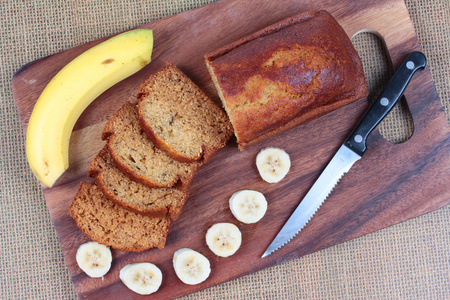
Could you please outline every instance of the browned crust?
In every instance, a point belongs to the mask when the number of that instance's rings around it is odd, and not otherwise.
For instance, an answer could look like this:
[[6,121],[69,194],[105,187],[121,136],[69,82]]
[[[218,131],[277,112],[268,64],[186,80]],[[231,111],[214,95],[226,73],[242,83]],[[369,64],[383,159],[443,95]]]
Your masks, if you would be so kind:
[[[236,93],[235,87],[233,90],[223,90],[215,74],[214,61],[219,58],[223,60],[232,51],[246,44],[274,33],[276,33],[293,25],[303,22],[308,23],[310,19],[318,18],[320,24],[325,24],[331,28],[336,35],[332,37],[339,41],[339,45],[344,48],[349,59],[354,62],[352,70],[346,70],[348,76],[350,76],[354,82],[354,87],[353,89],[331,99],[327,103],[311,106],[306,109],[302,109],[293,116],[287,117],[285,122],[276,121],[270,117],[263,120],[259,119],[255,119],[258,114],[245,116],[253,118],[250,123],[252,127],[252,131],[248,131],[249,121],[244,118],[236,116],[231,111],[227,111],[232,122],[239,147],[241,151],[245,148],[249,146],[322,116],[330,112],[367,96],[368,92],[361,61],[360,60],[345,32],[331,15],[325,11],[311,11],[288,18],[263,29],[249,36],[245,37],[206,55],[205,60],[208,70],[219,93],[219,95],[225,107],[227,107],[228,97],[223,94],[227,92]],[[272,112],[276,112],[280,107],[276,107],[266,106],[267,114],[271,115]],[[248,56],[259,55],[257,52],[248,52]]]
[[182,176],[178,175],[171,181],[166,184],[159,184],[149,180],[147,178],[140,176],[128,168],[129,167],[119,159],[117,154],[114,150],[112,146],[114,142],[115,136],[114,127],[113,123],[117,117],[121,114],[122,110],[131,109],[136,109],[135,105],[129,102],[125,102],[123,106],[109,119],[104,128],[102,134],[102,139],[107,141],[108,148],[116,165],[119,170],[131,179],[141,183],[149,187],[154,188],[159,188],[176,186],[178,188],[183,191],[188,191],[190,182],[192,181],[194,177],[196,172],[200,166],[198,163],[193,166],[192,170],[189,175]]
[[158,148],[164,151],[175,160],[186,163],[191,163],[199,160],[203,163],[205,163],[212,159],[215,154],[222,148],[224,147],[233,134],[232,128],[228,131],[222,143],[213,146],[213,145],[202,144],[202,150],[198,156],[192,157],[185,155],[182,153],[177,151],[168,144],[165,140],[152,130],[151,126],[148,123],[143,116],[141,109],[141,104],[144,98],[148,96],[148,92],[146,87],[152,84],[156,80],[158,75],[167,69],[171,69],[180,75],[184,80],[190,84],[192,88],[202,95],[204,100],[217,107],[219,112],[222,113],[224,118],[228,118],[221,108],[212,100],[185,74],[170,62],[167,62],[165,67],[158,72],[149,77],[140,87],[138,90],[138,106],[139,122],[141,127],[149,138],[154,144]]
[[77,203],[76,199],[84,194],[90,188],[91,184],[87,182],[81,181],[79,189],[73,200],[68,212],[68,216],[72,218],[76,223],[80,230],[88,237],[92,240],[104,245],[117,249],[130,251],[133,252],[139,252],[147,250],[153,248],[164,249],[166,240],[168,234],[170,222],[169,219],[161,219],[162,222],[169,222],[161,234],[164,237],[160,243],[156,245],[145,246],[137,247],[133,245],[135,247],[121,246],[108,239],[92,235],[88,230],[86,230],[82,223],[82,219],[74,213]]

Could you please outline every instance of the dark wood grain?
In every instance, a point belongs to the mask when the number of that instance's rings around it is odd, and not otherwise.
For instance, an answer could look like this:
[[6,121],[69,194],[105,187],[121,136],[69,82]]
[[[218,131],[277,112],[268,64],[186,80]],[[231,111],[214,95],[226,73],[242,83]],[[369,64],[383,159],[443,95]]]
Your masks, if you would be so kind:
[[[219,101],[203,60],[204,54],[282,19],[308,10],[326,9],[337,19],[350,37],[361,31],[375,31],[386,43],[392,65],[396,68],[407,54],[415,50],[421,50],[405,6],[401,0],[389,1],[329,1],[325,0],[279,1],[251,1],[223,0],[216,3],[141,26],[154,29],[155,43],[152,63],[141,71],[111,88],[92,103],[77,122],[70,144],[70,167],[53,188],[44,188],[44,193],[73,282],[80,298],[101,299],[113,296],[118,299],[142,298],[128,290],[118,279],[119,270],[128,263],[149,261],[161,268],[164,277],[162,286],[153,298],[166,299],[188,294],[273,265],[323,249],[440,208],[450,203],[450,189],[447,182],[450,177],[450,130],[428,69],[417,73],[404,95],[414,122],[415,133],[407,142],[395,145],[385,141],[377,130],[368,138],[369,149],[363,159],[358,161],[335,189],[309,224],[286,246],[264,259],[260,257],[321,171],[368,107],[365,99],[240,152],[233,140],[207,164],[201,167],[193,182],[190,196],[179,219],[172,224],[165,249],[135,253],[113,250],[113,263],[111,271],[102,280],[87,277],[76,265],[75,254],[80,244],[89,241],[66,214],[81,180],[89,180],[86,176],[88,164],[103,145],[100,136],[104,123],[126,100],[135,101],[136,89],[144,79],[170,61],[178,66],[215,100]],[[17,107],[25,130],[35,101],[52,76],[69,61],[99,41],[94,42],[61,52],[27,65],[14,76],[12,84]],[[197,286],[184,285],[176,276],[172,267],[172,254],[181,247],[192,248],[206,255],[211,260],[212,272],[207,281]],[[236,190],[255,189],[265,194],[269,203],[267,215],[258,224],[246,225],[235,220],[228,207],[228,199]],[[255,155],[265,146],[281,146],[291,155],[292,167],[286,178],[278,184],[267,184],[260,179],[255,166]],[[207,248],[204,238],[207,229],[216,222],[231,222],[241,228],[244,243],[234,256],[220,259]]]

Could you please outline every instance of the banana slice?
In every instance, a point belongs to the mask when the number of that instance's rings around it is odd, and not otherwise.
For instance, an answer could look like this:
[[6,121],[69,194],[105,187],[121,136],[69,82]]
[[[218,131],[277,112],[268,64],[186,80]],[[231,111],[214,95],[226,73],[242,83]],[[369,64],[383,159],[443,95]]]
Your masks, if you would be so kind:
[[131,290],[139,294],[144,295],[148,295],[156,292],[159,288],[162,282],[162,273],[159,268],[155,265],[151,263],[135,263],[127,265],[120,270],[119,277],[124,284]]
[[231,223],[218,223],[209,228],[206,234],[206,242],[211,251],[218,256],[227,257],[233,255],[239,248],[241,244],[242,238],[241,232],[237,226]]
[[91,277],[96,278],[104,276],[109,270],[111,266],[112,259],[112,255],[110,249],[104,245],[92,241],[81,245],[78,250],[76,256],[76,260],[79,266],[85,273]]
[[247,224],[252,224],[258,222],[265,214],[267,210],[267,202],[265,196],[261,193],[257,191],[251,190],[242,190],[235,193],[230,197],[229,202],[230,209],[235,218],[241,222]]
[[291,163],[289,155],[282,149],[273,147],[268,147],[261,150],[256,158],[256,163],[259,173],[263,180],[269,183],[274,183],[278,182],[284,178],[290,169]]
[[208,278],[211,271],[210,264],[209,260],[204,256],[200,253],[188,248],[181,248],[174,253],[173,259],[173,263],[174,269],[176,273],[179,278],[183,283],[191,285],[195,285],[200,283],[204,281]]

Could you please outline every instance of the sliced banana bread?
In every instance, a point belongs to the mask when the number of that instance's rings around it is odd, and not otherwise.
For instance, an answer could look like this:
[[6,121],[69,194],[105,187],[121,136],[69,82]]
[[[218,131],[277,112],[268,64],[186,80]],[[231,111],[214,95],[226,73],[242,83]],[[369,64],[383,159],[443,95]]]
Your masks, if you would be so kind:
[[168,188],[150,188],[138,182],[132,180],[121,172],[115,165],[107,146],[105,146],[98,154],[91,163],[89,167],[88,176],[95,178],[98,187],[100,188],[104,195],[117,204],[136,212],[156,216],[163,216],[168,214],[172,220],[177,219],[180,213],[188,195],[188,191],[182,191],[174,187]]
[[150,187],[171,187],[175,185],[181,189],[185,190],[194,176],[201,162],[185,163],[179,162],[171,157],[164,151],[157,148],[146,135],[140,127],[137,109],[136,105],[126,102],[110,119],[103,130],[102,139],[108,141],[108,147],[117,168],[132,179]]
[[137,252],[156,247],[160,249],[164,248],[171,220],[167,217],[153,217],[135,213],[125,209],[117,205],[106,197],[97,186],[86,182],[81,182],[79,190],[74,199],[69,210],[68,215],[76,221],[78,227],[92,240],[113,248]]
[[233,134],[232,126],[225,112],[204,93],[195,83],[173,64],[169,63],[163,69],[148,78],[141,86],[138,92],[139,101],[138,105],[139,119],[142,128],[157,147],[165,151],[172,157],[179,161],[186,162],[191,162],[201,159],[208,161],[220,148],[224,147],[226,143]]

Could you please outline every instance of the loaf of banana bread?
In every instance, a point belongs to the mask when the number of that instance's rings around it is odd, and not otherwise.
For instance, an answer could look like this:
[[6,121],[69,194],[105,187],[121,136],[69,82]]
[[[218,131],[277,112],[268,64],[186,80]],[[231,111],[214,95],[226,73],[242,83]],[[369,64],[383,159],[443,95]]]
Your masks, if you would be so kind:
[[223,47],[205,56],[206,64],[220,97],[233,125],[238,144],[241,150],[250,145],[312,120],[350,103],[367,96],[368,92],[361,61],[345,31],[327,11],[310,11],[286,19]]
[[232,126],[225,112],[215,103],[189,78],[173,64],[169,63],[163,69],[149,77],[141,86],[138,92],[139,101],[138,105],[139,119],[142,128],[157,147],[165,151],[172,157],[181,162],[191,162],[202,159],[203,163],[212,158],[215,153],[224,146],[233,133]]

